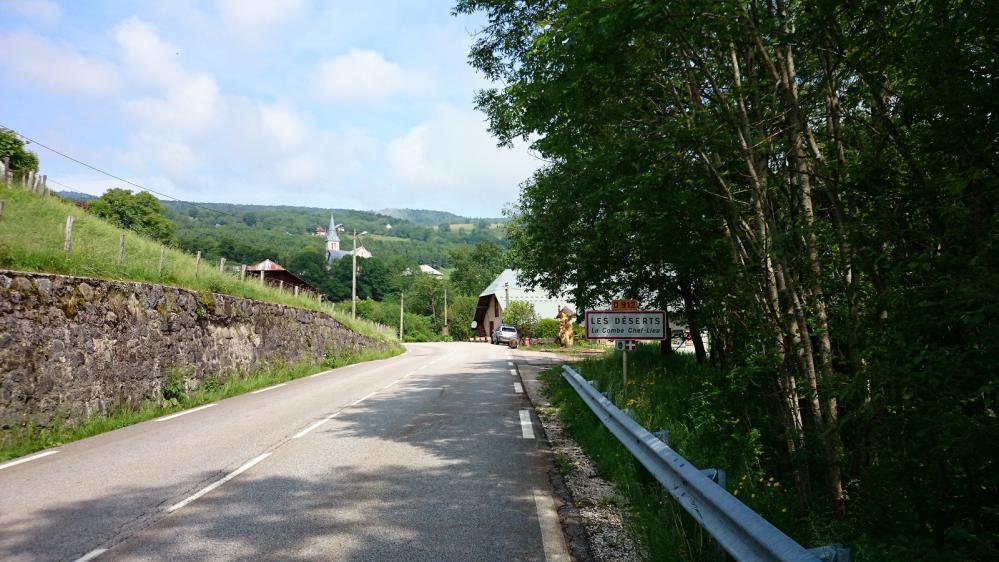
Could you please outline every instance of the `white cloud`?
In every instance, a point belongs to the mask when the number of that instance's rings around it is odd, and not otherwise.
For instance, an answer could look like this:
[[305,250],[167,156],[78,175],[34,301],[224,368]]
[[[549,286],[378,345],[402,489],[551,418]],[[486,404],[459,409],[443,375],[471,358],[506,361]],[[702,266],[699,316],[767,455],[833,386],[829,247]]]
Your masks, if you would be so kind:
[[146,128],[170,136],[192,136],[212,129],[217,124],[222,102],[219,87],[214,77],[208,74],[192,74],[184,77],[168,89],[165,96],[161,98],[141,98],[127,102],[126,107]]
[[178,60],[180,48],[161,39],[155,27],[137,18],[133,17],[122,21],[114,29],[114,36],[122,51],[122,57],[126,68],[133,76],[146,83],[161,86],[165,86],[179,82],[183,77],[184,73]]
[[30,32],[23,31],[0,35],[0,67],[5,67],[7,78],[14,78],[10,83],[42,88],[57,93],[68,95],[102,95],[110,93],[118,87],[119,81],[115,67],[103,59],[82,55],[69,45],[53,42]]
[[61,17],[61,9],[58,4],[50,0],[0,0],[0,8],[8,9],[27,17],[36,20],[46,23],[53,23]]
[[259,39],[274,32],[281,26],[304,15],[307,5],[306,0],[217,0],[216,4],[220,14],[225,31],[231,34],[248,40]]
[[482,114],[473,111],[444,107],[429,121],[415,127],[388,145],[387,157],[391,175],[405,190],[406,204],[429,208],[453,209],[461,206],[467,209],[470,201],[481,201],[481,213],[488,213],[517,198],[519,184],[528,178],[542,164],[522,147],[511,149],[497,147],[495,139],[489,134]]
[[418,94],[430,90],[430,78],[422,73],[406,71],[398,64],[388,60],[376,51],[364,49],[350,49],[346,54],[320,62],[312,77],[312,85],[318,95],[331,100],[358,103],[381,103],[398,94]]

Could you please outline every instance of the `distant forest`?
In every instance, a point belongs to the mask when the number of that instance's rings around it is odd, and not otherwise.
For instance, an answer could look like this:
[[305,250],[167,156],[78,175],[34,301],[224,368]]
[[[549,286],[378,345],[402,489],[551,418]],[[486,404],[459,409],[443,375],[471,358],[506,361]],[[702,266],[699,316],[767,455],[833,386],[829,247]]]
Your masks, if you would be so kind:
[[283,263],[290,262],[302,252],[323,254],[326,238],[314,235],[317,227],[327,228],[331,212],[338,223],[344,225],[345,231],[339,233],[342,249],[349,250],[353,247],[351,231],[368,233],[359,237],[359,243],[385,262],[398,261],[414,264],[429,264],[440,269],[449,267],[449,250],[456,246],[474,245],[479,242],[490,241],[505,247],[505,230],[484,221],[462,228],[422,225],[375,212],[305,207],[165,202],[168,217],[177,224],[177,240],[180,247],[193,252],[200,250],[208,257],[222,257],[241,263],[254,263],[267,258]]

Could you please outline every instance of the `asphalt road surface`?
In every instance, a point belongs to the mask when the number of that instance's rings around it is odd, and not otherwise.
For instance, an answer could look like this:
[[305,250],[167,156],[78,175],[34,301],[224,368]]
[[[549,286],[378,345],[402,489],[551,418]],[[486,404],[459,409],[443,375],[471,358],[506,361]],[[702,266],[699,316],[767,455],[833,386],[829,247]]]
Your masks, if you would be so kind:
[[543,444],[513,362],[514,352],[487,343],[414,344],[400,357],[341,368],[87,439],[0,465],[0,560],[435,560],[568,560],[547,477]]

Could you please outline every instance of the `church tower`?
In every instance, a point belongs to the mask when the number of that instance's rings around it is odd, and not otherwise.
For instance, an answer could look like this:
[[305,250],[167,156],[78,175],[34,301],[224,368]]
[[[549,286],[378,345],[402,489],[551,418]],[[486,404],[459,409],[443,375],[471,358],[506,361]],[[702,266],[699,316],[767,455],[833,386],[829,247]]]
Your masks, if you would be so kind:
[[343,256],[343,252],[340,249],[340,240],[337,234],[337,227],[333,215],[331,214],[329,229],[327,230],[326,243],[326,256],[327,262],[331,262]]

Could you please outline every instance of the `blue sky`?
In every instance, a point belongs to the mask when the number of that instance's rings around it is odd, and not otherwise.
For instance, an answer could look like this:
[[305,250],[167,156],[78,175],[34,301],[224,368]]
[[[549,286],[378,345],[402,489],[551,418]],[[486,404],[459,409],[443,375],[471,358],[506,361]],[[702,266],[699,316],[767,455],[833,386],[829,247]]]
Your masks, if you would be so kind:
[[[497,148],[472,100],[477,90],[489,85],[466,64],[468,50],[482,17],[451,17],[452,2],[427,0],[352,2],[312,0],[166,0],[142,2],[100,1],[0,0],[0,72],[5,78],[0,93],[0,124],[98,167],[156,190],[185,200],[378,209],[389,207],[432,208],[472,216],[496,216],[517,198],[518,187],[540,164],[525,147]],[[75,190],[98,194],[110,187],[129,187],[35,147],[48,177]]]

